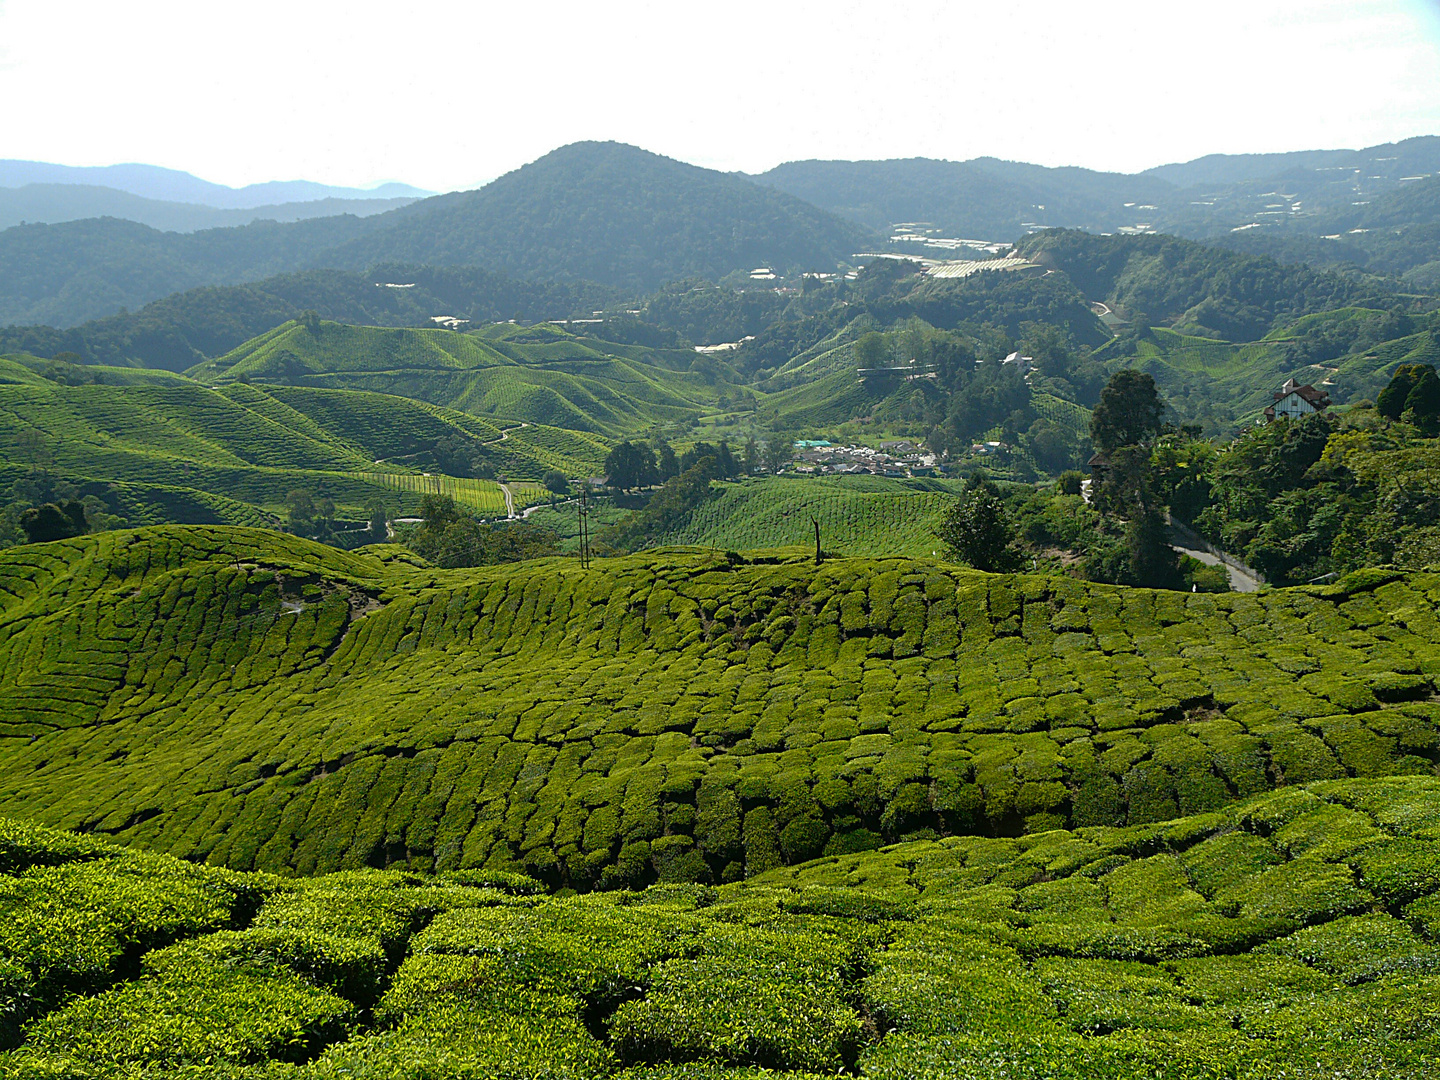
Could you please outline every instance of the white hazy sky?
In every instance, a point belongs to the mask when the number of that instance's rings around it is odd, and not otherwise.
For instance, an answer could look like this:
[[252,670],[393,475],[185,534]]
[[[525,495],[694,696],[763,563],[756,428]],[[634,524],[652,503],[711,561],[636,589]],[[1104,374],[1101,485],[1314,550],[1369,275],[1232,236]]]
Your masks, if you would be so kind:
[[227,185],[296,177],[352,186],[397,179],[438,190],[475,186],[568,142],[613,138],[708,167],[757,171],[797,158],[996,157],[1126,171],[1213,153],[1361,146],[1440,131],[1440,0],[1249,0],[1078,2],[1074,0],[664,0],[506,0],[343,0],[0,0],[0,156],[81,165],[136,161],[175,167]]

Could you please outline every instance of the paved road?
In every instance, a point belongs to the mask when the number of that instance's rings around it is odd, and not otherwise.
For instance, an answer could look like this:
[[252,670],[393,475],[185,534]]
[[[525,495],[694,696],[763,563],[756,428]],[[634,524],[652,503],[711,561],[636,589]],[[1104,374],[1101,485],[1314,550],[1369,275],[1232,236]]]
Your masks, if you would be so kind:
[[1168,530],[1169,545],[1176,551],[1194,558],[1208,566],[1225,565],[1232,590],[1239,592],[1256,592],[1263,583],[1257,573],[1235,559],[1226,560],[1207,550],[1208,545],[1192,530],[1179,521],[1172,521]]
[[504,483],[499,483],[506,504],[507,518],[512,519],[518,516],[515,511],[513,495],[508,485]]

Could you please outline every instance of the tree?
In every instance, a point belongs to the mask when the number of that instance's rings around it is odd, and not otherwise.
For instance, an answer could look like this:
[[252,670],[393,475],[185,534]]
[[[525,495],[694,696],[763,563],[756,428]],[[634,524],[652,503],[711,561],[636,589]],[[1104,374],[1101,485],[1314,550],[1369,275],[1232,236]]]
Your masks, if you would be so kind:
[[1125,537],[1130,562],[1129,584],[1151,588],[1174,589],[1180,586],[1179,554],[1167,543],[1165,517],[1157,507],[1147,506],[1134,515],[1126,526]]
[[39,543],[79,536],[89,531],[83,504],[73,500],[61,506],[54,503],[47,503],[39,507],[27,509],[20,517],[20,524],[30,543]]
[[569,480],[561,470],[552,469],[545,473],[542,482],[547,490],[556,495],[567,495],[570,489]]
[[315,517],[316,509],[314,500],[310,492],[302,489],[297,489],[287,493],[286,500],[288,519],[292,527],[297,529],[308,528]]
[[437,535],[443,533],[448,526],[459,520],[462,516],[452,497],[438,494],[428,494],[422,497],[418,514],[423,520],[422,530],[427,530]]
[[372,543],[384,543],[389,539],[388,516],[387,510],[383,504],[376,502],[370,505],[367,509],[369,516],[369,535]]
[[890,345],[885,335],[877,332],[870,332],[860,337],[853,348],[858,368],[876,368],[888,366],[890,358]]
[[951,557],[982,571],[1003,572],[1017,569],[1023,560],[1015,544],[1015,535],[997,487],[978,472],[968,480],[963,494],[947,508],[937,533]]
[[1078,470],[1068,470],[1061,473],[1056,484],[1059,492],[1066,495],[1077,496],[1082,494],[1083,475]]
[[743,449],[742,458],[743,469],[746,475],[754,475],[760,467],[761,457],[758,445],[754,437],[748,436]]
[[730,479],[738,474],[739,468],[726,440],[722,439],[715,455],[717,467],[722,478]]
[[25,428],[16,437],[16,444],[21,453],[28,459],[32,466],[38,469],[53,463],[49,437],[36,428]]
[[656,457],[658,478],[661,484],[679,473],[680,469],[677,457],[672,447],[662,436],[657,436],[650,441]]
[[614,447],[607,456],[604,464],[609,486],[622,491],[652,485],[658,481],[658,471],[653,450],[643,444],[635,444],[626,440]]
[[1393,421],[1399,421],[1409,404],[1408,398],[1426,371],[1434,372],[1432,365],[1406,364],[1398,367],[1387,385],[1378,395],[1376,401],[1376,410],[1383,416]]
[[1405,400],[1405,409],[1402,415],[1407,418],[1424,432],[1430,434],[1434,432],[1440,419],[1440,378],[1433,367],[1426,365],[1416,380]]
[[1102,391],[1099,400],[1092,413],[1090,424],[1091,442],[1097,450],[1108,455],[1121,446],[1146,445],[1163,431],[1163,415],[1166,407],[1159,395],[1152,375],[1133,369],[1123,369],[1114,375]]
[[771,434],[766,443],[764,457],[766,471],[773,473],[778,473],[793,459],[793,438],[788,434],[777,432]]

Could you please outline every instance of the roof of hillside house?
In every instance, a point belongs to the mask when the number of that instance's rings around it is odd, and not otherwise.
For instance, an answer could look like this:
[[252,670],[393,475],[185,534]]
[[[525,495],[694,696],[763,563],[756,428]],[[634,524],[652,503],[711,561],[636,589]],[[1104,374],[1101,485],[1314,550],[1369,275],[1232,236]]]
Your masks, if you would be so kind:
[[1318,409],[1326,408],[1329,404],[1329,393],[1319,390],[1310,384],[1298,385],[1293,378],[1287,380],[1280,390],[1273,395],[1275,401],[1277,402],[1294,393]]

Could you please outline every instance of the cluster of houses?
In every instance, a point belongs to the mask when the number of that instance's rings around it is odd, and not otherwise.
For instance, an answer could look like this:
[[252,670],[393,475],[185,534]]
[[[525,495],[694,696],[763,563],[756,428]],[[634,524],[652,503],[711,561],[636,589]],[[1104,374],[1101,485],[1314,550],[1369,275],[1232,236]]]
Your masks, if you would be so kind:
[[903,440],[882,442],[879,448],[855,445],[837,446],[822,440],[807,440],[796,443],[795,472],[818,475],[847,475],[866,474],[895,477],[935,475],[939,458],[921,445]]

